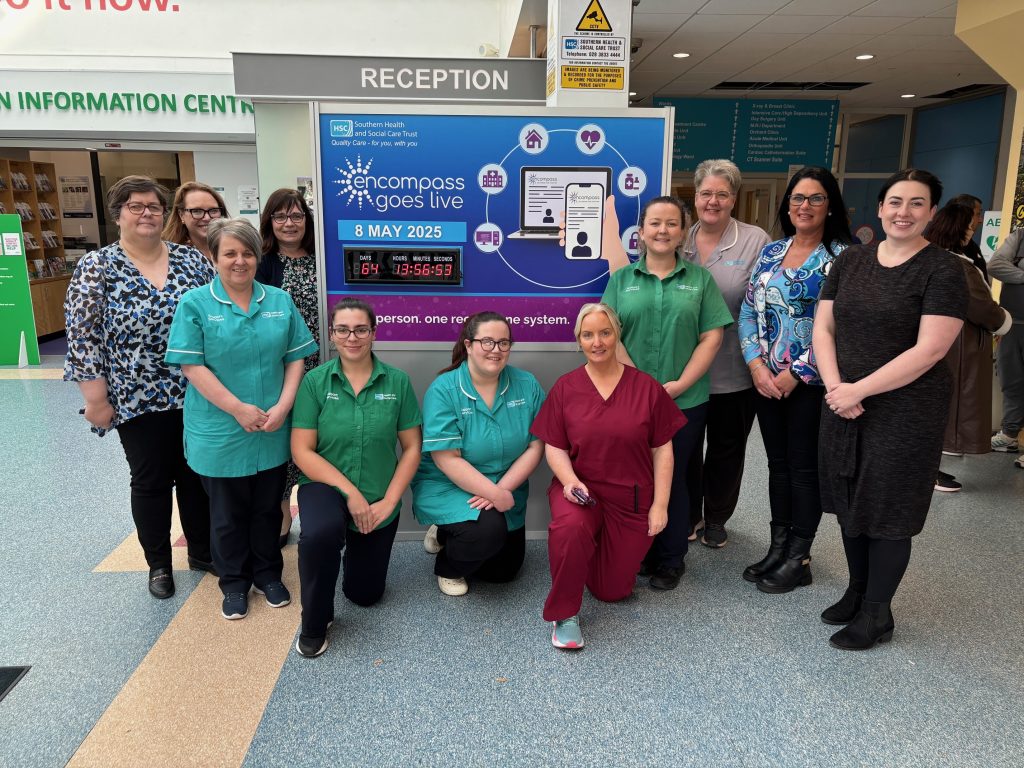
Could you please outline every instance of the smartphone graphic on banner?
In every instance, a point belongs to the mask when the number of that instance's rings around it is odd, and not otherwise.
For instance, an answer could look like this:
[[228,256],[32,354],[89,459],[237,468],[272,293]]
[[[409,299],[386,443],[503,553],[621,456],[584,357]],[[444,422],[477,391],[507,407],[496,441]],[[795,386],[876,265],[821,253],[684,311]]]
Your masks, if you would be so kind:
[[565,186],[565,206],[566,218],[565,241],[565,258],[575,260],[592,260],[601,258],[601,242],[605,189],[603,185],[596,183],[571,183]]

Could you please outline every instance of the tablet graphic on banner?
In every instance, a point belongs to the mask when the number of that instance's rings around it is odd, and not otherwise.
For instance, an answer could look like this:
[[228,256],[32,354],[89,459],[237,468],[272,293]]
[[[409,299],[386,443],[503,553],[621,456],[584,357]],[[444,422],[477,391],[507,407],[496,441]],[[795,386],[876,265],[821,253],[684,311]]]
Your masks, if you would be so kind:
[[[640,209],[644,200],[666,188],[665,163],[669,129],[666,113],[650,111],[638,117],[593,117],[415,114],[321,114],[319,126],[323,211],[325,274],[329,306],[346,294],[366,298],[379,314],[378,340],[392,342],[452,342],[466,316],[482,310],[500,311],[511,319],[515,341],[572,343],[575,317],[581,305],[600,297],[608,278],[608,262],[602,252],[601,223],[608,195],[613,195],[622,245],[635,259]],[[559,229],[567,223],[572,243],[559,244]]]

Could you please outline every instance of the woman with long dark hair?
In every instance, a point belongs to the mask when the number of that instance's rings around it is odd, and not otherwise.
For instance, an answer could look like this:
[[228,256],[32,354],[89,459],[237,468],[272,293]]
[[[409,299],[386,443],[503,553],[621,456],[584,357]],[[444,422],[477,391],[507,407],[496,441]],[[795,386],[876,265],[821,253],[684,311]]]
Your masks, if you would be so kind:
[[413,484],[413,510],[417,520],[430,526],[424,541],[425,550],[436,555],[434,570],[441,592],[454,597],[468,592],[467,577],[494,582],[510,582],[520,570],[525,554],[525,513],[529,492],[528,479],[543,455],[543,443],[530,433],[530,426],[544,399],[543,391],[533,374],[507,364],[514,340],[508,320],[496,312],[485,311],[470,316],[464,323],[452,352],[452,363],[438,374],[424,396],[423,456]]
[[756,584],[760,591],[781,594],[811,582],[810,550],[821,516],[817,458],[820,412],[824,388],[815,363],[811,341],[815,310],[820,291],[835,258],[853,242],[837,179],[822,167],[805,167],[792,176],[778,210],[778,221],[785,237],[764,247],[752,271],[739,316],[740,345],[757,392],[757,417],[768,460],[771,533],[767,556],[744,570],[743,578]]
[[[945,356],[954,380],[954,388],[943,445],[943,451],[956,455],[989,453],[991,449],[992,375],[992,335],[1005,335],[1012,326],[1012,318],[993,298],[983,273],[965,252],[965,246],[973,237],[974,208],[952,202],[942,208],[924,231],[924,237],[937,246],[957,256],[966,281],[969,294],[966,319],[960,333]],[[952,475],[939,470],[935,485],[936,491],[957,492],[963,487]]]
[[842,599],[821,613],[824,623],[846,625],[829,639],[837,648],[859,650],[890,640],[895,626],[890,605],[909,563],[912,538],[923,530],[940,461],[945,419],[938,416],[948,409],[953,387],[948,367],[941,362],[960,331],[968,302],[963,271],[955,257],[927,241],[922,232],[935,214],[943,190],[940,180],[925,170],[905,169],[888,178],[879,192],[878,214],[887,238],[876,244],[851,246],[834,263],[820,295],[812,336],[818,369],[826,388],[819,440],[819,473],[823,511],[837,514],[851,579]]
[[[264,207],[260,223],[263,253],[255,278],[261,283],[279,288],[289,294],[319,346],[320,338],[316,259],[314,251],[315,229],[312,214],[303,196],[298,190],[283,188],[275,191],[270,195]],[[299,470],[294,462],[289,461],[284,496],[281,501],[282,523],[279,543],[283,547],[287,542],[292,520],[290,505],[291,488],[298,482]],[[306,358],[304,372],[308,373],[320,364],[321,356],[317,353]]]

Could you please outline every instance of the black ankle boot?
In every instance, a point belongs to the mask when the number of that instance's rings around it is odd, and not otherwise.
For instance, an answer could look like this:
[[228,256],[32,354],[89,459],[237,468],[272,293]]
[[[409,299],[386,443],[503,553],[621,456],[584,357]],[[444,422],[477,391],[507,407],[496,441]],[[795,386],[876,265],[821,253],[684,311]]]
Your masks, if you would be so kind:
[[757,588],[763,592],[775,594],[790,592],[796,587],[809,585],[813,582],[810,567],[811,559],[809,553],[812,543],[812,539],[803,539],[790,532],[786,547],[785,558],[773,569],[765,573],[757,582]]
[[863,588],[849,587],[839,601],[825,609],[821,615],[822,622],[831,625],[845,625],[851,623],[861,609],[863,598]]
[[831,636],[830,643],[835,647],[846,650],[863,650],[871,648],[877,643],[885,643],[891,640],[894,629],[894,622],[888,602],[883,603],[864,600],[860,611],[849,625]]
[[786,525],[772,523],[771,528],[771,538],[768,552],[762,560],[749,566],[744,570],[742,575],[745,580],[756,583],[763,575],[777,566],[784,558],[786,544],[790,528]]

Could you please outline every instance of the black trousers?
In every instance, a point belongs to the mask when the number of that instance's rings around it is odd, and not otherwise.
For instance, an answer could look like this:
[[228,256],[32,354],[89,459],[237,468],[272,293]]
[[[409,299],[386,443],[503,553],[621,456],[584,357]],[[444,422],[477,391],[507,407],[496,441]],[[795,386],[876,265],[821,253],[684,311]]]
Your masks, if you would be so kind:
[[513,580],[522,566],[525,556],[525,525],[513,531],[508,531],[505,515],[495,509],[481,510],[478,520],[442,525],[438,525],[438,539],[444,546],[436,556],[434,570],[435,575],[447,578],[471,577],[487,582],[504,583]]
[[340,570],[344,567],[342,590],[347,599],[366,608],[379,601],[384,592],[392,547],[398,527],[399,516],[386,526],[365,535],[348,527],[352,520],[345,498],[334,488],[326,484],[314,482],[299,486],[298,495],[301,529],[298,545],[298,563],[302,604],[302,633],[317,637],[325,635],[327,625],[333,618],[336,586]]
[[281,515],[280,500],[286,475],[286,463],[249,476],[225,478],[202,476],[202,482],[210,498],[211,538],[213,561],[219,575],[219,585],[224,594],[235,592],[247,593],[253,584],[260,587],[272,582],[281,580],[283,564],[279,543]]
[[687,489],[688,477],[687,469],[692,455],[699,452],[702,445],[709,404],[704,403],[682,411],[688,422],[673,436],[672,443],[674,463],[668,511],[668,521],[664,530],[657,535],[645,561],[656,566],[680,567],[688,551],[691,513],[691,499]]
[[[737,505],[744,468],[746,444],[756,412],[756,390],[752,387],[738,392],[710,395],[706,429],[706,452],[699,449],[692,452],[687,468],[687,487],[690,498],[690,529],[704,519],[708,523],[724,525],[732,515]],[[703,445],[704,437],[702,433],[697,446]]]
[[131,509],[139,540],[150,568],[170,568],[172,564],[172,549],[170,539],[172,511],[172,489],[176,495],[181,523],[187,542],[189,555],[203,561],[210,561],[210,517],[209,500],[199,477],[188,465],[185,459],[183,441],[183,411],[179,410],[145,413],[120,424],[117,430],[131,472]]
[[824,387],[800,383],[787,398],[777,400],[757,395],[757,419],[767,455],[769,475],[769,499],[772,523],[792,526],[793,532],[801,538],[813,539],[822,515],[818,471],[818,435]]

